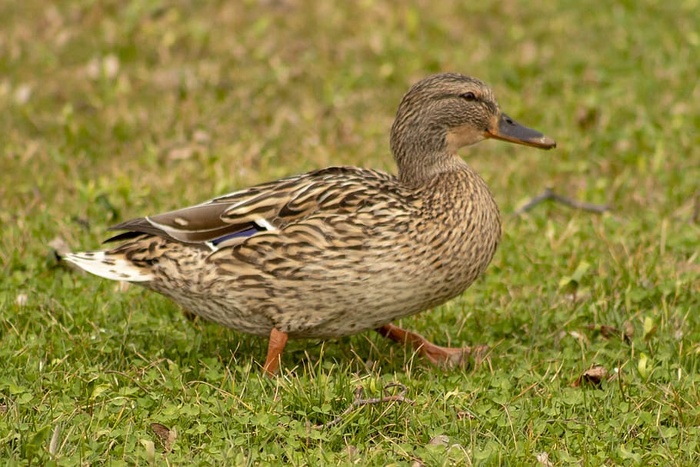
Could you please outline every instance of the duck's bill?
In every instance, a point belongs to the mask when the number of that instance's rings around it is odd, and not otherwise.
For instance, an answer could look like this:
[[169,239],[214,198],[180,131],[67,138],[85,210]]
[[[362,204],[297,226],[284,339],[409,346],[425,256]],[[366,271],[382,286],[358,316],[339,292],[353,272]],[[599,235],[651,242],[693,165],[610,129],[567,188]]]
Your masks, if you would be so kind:
[[496,127],[486,130],[485,135],[486,137],[539,148],[544,149],[551,149],[556,147],[556,142],[552,139],[544,135],[537,131],[524,126],[516,122],[505,114],[501,114],[501,116]]

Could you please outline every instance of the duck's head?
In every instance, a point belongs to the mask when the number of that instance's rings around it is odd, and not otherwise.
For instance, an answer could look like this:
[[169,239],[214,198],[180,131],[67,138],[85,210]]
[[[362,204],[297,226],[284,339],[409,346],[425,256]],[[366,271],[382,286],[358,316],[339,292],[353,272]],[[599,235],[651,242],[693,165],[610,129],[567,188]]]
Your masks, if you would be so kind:
[[555,141],[534,130],[519,124],[501,111],[490,88],[478,79],[454,73],[444,73],[427,77],[411,87],[401,101],[391,133],[391,146],[398,165],[400,178],[407,182],[417,183],[437,173],[449,170],[452,164],[462,163],[456,154],[459,148],[490,138],[549,150],[557,145]]

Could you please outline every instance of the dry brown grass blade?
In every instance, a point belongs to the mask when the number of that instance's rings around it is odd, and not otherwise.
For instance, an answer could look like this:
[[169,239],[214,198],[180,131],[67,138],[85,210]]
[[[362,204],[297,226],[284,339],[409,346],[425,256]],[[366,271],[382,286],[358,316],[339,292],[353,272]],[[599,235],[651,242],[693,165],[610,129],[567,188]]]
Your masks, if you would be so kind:
[[[367,405],[376,404],[397,402],[406,403],[413,405],[414,401],[405,397],[407,389],[403,384],[397,383],[391,383],[384,387],[385,396],[381,398],[376,398],[362,399],[363,391],[364,391],[362,386],[358,386],[355,391],[355,398],[351,405],[347,407],[345,411],[331,421],[327,423],[314,426],[314,428],[319,429],[329,428],[342,422],[348,414],[352,412],[357,408]],[[398,394],[388,395],[388,391],[393,388],[399,388]]]

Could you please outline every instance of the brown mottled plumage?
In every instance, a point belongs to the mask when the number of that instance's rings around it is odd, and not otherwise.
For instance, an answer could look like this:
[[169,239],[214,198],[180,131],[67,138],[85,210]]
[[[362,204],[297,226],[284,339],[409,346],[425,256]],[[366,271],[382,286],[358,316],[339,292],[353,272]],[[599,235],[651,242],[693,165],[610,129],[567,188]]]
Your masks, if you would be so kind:
[[546,149],[556,146],[554,141],[516,123],[500,111],[490,89],[479,80],[456,74],[436,74],[417,83],[403,96],[391,133],[391,146],[399,171],[398,177],[372,170],[350,167],[332,167],[263,184],[176,211],[124,222],[112,228],[127,231],[109,240],[124,242],[112,250],[72,254],[65,258],[88,271],[110,279],[132,281],[170,297],[191,313],[244,332],[271,336],[265,371],[274,373],[287,338],[331,338],[373,329],[395,340],[409,343],[433,361],[459,362],[469,350],[437,347],[419,336],[397,328],[389,322],[434,307],[462,293],[487,267],[498,245],[501,228],[498,208],[484,181],[457,154],[458,149],[490,137]]

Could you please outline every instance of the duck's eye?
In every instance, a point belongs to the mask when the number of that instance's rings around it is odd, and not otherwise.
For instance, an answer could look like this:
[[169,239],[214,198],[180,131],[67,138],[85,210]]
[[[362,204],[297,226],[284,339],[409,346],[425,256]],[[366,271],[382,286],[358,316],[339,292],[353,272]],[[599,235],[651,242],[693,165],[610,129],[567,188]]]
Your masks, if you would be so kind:
[[473,92],[469,91],[469,92],[464,93],[459,97],[461,97],[467,101],[470,102],[474,101],[477,99],[475,94]]

